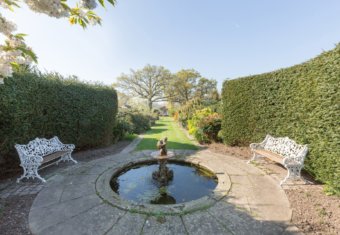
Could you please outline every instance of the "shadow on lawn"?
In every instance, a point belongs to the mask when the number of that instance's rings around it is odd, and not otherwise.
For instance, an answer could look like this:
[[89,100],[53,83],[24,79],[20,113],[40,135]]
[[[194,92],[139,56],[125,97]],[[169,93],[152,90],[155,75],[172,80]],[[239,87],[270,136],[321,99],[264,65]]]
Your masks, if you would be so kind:
[[144,134],[158,134],[168,130],[169,129],[158,128],[160,129],[153,129],[149,130]]
[[[193,150],[198,150],[198,147],[193,144],[187,143],[178,142],[172,141],[168,141],[167,144],[167,149],[174,149]],[[139,145],[137,147],[138,150],[144,149],[142,150],[148,149],[152,150],[153,149],[157,149],[156,144],[157,146],[158,139],[154,138],[150,138],[146,137],[147,138],[143,138],[143,139]]]
[[164,126],[168,126],[166,125],[165,124],[156,122],[157,123],[151,126],[153,127]]

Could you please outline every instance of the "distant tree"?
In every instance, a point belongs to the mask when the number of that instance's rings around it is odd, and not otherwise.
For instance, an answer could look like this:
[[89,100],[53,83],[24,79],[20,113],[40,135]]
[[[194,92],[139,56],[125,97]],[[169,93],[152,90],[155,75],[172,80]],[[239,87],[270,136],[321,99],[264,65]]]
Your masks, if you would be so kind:
[[217,89],[217,81],[215,80],[204,78],[200,78],[197,84],[194,96],[196,97],[194,98],[199,98],[203,100],[218,100],[219,98],[218,92]]
[[127,75],[123,74],[117,78],[117,82],[116,86],[123,92],[127,93],[132,96],[136,96],[147,100],[148,105],[150,112],[152,109],[153,103],[168,100],[164,92],[165,88],[171,79],[172,77],[171,72],[161,66],[156,66],[146,65],[143,69],[139,70],[131,70],[131,73]]
[[172,102],[177,102],[181,104],[183,104],[193,98],[198,79],[201,77],[200,73],[192,69],[183,69],[178,72],[174,75],[172,80],[166,90],[167,95]]
[[[125,93],[124,93],[117,91],[118,101],[118,107],[128,107],[130,104],[132,97],[128,95]],[[114,88],[116,88],[115,85]]]
[[177,103],[184,104],[193,99],[199,98],[203,100],[206,99],[211,99],[213,96],[216,97],[216,92],[218,96],[217,87],[217,83],[215,80],[211,80],[203,77],[201,77],[200,73],[195,70],[191,69],[184,69],[174,74],[173,78],[169,84],[166,88],[166,93],[172,103]]

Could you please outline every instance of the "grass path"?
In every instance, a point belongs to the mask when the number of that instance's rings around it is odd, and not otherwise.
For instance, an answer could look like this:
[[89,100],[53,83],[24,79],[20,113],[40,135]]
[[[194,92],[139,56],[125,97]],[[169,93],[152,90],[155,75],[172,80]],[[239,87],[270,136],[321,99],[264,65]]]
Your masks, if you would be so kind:
[[158,140],[168,136],[168,140],[167,149],[185,149],[196,150],[197,146],[193,143],[179,127],[171,117],[161,117],[152,128],[143,135],[143,139],[141,141],[137,146],[135,150],[139,150],[156,149],[156,145]]

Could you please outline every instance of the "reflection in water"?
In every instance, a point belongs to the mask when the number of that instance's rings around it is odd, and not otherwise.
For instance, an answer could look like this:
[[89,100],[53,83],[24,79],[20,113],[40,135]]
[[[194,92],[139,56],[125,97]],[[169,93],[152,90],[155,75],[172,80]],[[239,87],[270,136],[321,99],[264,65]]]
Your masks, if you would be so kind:
[[164,186],[159,185],[152,177],[152,172],[158,169],[158,164],[156,162],[142,165],[137,165],[122,172],[117,176],[112,178],[110,184],[112,189],[122,197],[123,199],[130,200],[140,203],[161,204],[172,204],[181,203],[197,199],[209,194],[214,190],[217,184],[217,180],[215,175],[206,169],[197,168],[188,164],[180,163],[168,163],[167,165],[173,172],[173,180],[168,185]]
[[158,195],[160,196],[150,201],[150,204],[176,204],[176,199],[170,195],[166,194],[160,194],[162,195]]

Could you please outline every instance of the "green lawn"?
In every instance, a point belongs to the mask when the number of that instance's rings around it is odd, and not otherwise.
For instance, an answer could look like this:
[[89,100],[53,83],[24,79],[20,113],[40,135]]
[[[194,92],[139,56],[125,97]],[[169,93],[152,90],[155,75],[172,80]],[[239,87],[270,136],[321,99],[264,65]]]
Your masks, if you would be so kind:
[[198,148],[192,142],[178,126],[178,124],[174,122],[173,118],[169,117],[161,117],[151,129],[145,133],[143,138],[136,148],[136,150],[156,149],[156,145],[158,140],[168,136],[168,140],[167,149],[186,149],[195,150]]

